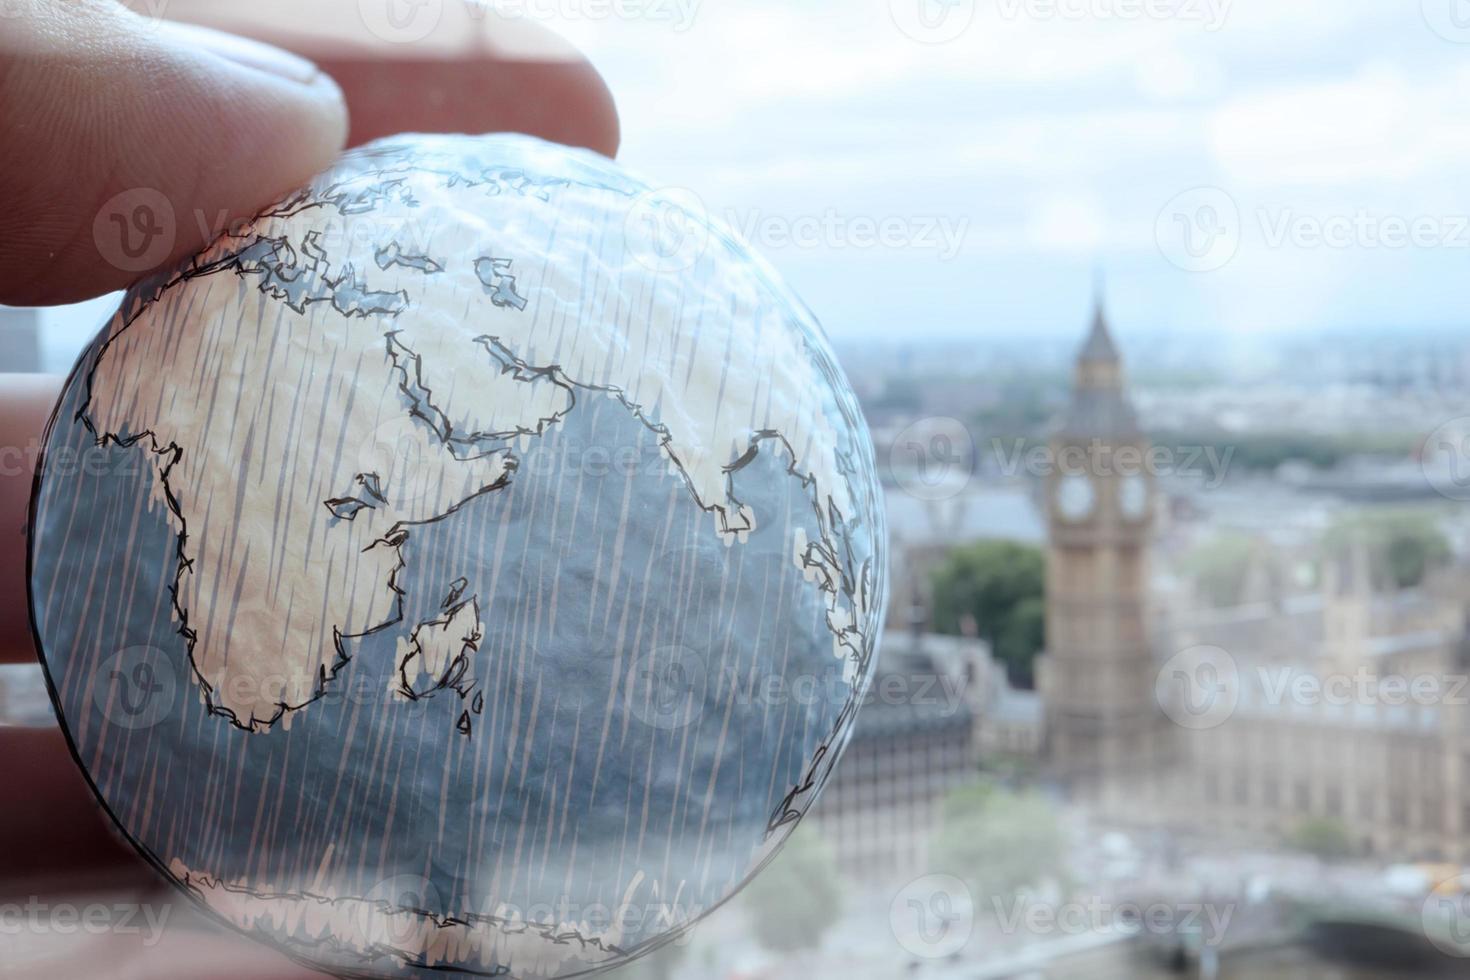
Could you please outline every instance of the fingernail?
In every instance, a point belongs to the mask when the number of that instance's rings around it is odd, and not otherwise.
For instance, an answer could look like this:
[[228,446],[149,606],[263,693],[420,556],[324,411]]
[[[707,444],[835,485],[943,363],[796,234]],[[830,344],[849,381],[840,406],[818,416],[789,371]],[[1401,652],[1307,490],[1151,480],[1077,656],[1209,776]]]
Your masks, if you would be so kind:
[[321,72],[313,62],[277,47],[236,35],[199,26],[167,21],[162,28],[181,45],[205,51],[241,65],[302,84],[312,83]]

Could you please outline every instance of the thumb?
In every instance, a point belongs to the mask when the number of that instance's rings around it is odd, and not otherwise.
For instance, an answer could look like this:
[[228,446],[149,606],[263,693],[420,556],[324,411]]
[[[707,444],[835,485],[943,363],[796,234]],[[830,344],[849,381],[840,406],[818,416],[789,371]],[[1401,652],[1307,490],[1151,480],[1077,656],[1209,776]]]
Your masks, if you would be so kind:
[[203,246],[235,220],[249,216],[325,167],[342,147],[348,125],[339,88],[310,62],[267,45],[215,31],[144,18],[108,0],[32,0],[0,26],[0,304],[35,305],[72,302],[117,289]]

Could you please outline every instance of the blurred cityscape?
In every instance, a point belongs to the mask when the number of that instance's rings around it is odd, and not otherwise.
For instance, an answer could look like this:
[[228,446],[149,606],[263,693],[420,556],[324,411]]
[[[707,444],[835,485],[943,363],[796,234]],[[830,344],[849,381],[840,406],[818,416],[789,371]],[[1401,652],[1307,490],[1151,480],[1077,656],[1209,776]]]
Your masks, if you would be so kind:
[[1127,977],[1375,978],[1470,974],[1470,728],[1470,416],[1470,343],[1439,332],[1233,338],[1233,347],[1114,331],[1102,297],[1068,343],[983,335],[966,342],[847,346],[840,353],[864,404],[886,480],[893,585],[881,668],[837,776],[786,853],[729,913],[716,914],[649,976],[1026,978]]
[[[940,978],[1191,977],[1336,978],[1460,975],[1470,950],[1470,439],[1470,343],[1435,333],[1236,339],[1232,349],[1114,329],[1100,287],[1092,315],[1066,344],[992,335],[971,341],[849,346],[840,353],[867,412],[885,485],[891,540],[891,599],[880,669],[836,777],[780,859],[736,901],[625,975],[745,980],[914,976]],[[0,671],[0,719],[42,725],[49,718],[38,670]],[[39,365],[33,315],[0,311],[0,346],[15,366]]]

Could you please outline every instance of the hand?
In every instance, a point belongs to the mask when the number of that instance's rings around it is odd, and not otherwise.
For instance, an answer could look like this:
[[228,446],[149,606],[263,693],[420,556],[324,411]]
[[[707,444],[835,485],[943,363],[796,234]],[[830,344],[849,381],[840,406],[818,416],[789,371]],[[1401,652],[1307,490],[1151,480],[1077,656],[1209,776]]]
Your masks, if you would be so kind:
[[[341,148],[398,131],[519,131],[613,155],[618,143],[618,120],[605,84],[587,62],[554,36],[525,21],[507,21],[465,2],[443,2],[424,35],[406,40],[372,21],[372,3],[353,0],[135,0],[137,10],[161,9],[190,25],[129,12],[110,0],[0,0],[0,304],[37,305],[77,301],[124,287],[146,271],[117,262],[93,227],[115,196],[144,188],[169,203],[174,244],[155,263],[160,267],[196,251],[231,221],[249,216],[328,165]],[[96,893],[174,907],[183,920],[185,902],[111,832],[57,730],[0,729],[0,784],[7,788],[0,812],[0,915],[9,901],[83,902]],[[310,975],[274,952],[228,935],[185,930],[154,947],[135,934],[104,936],[83,944],[65,937],[0,932],[0,976],[289,977]],[[9,452],[0,480],[0,662],[35,660],[26,604],[24,532],[35,450],[60,385],[58,377],[0,376],[0,447]],[[274,47],[238,36],[246,33],[272,41]]]

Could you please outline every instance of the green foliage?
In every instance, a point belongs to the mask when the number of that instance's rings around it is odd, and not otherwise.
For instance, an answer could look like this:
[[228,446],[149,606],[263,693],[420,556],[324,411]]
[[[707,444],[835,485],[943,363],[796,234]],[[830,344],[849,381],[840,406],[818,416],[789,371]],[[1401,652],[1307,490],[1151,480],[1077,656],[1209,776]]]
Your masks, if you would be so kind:
[[1339,821],[1328,818],[1310,818],[1301,822],[1288,837],[1287,844],[1293,848],[1316,856],[1325,860],[1334,860],[1349,857],[1354,853],[1354,844],[1348,829]]
[[934,843],[934,853],[941,869],[965,881],[978,901],[985,897],[1009,898],[1027,886],[1066,878],[1066,838],[1052,804],[1035,791],[1014,792],[986,782],[956,789],[942,802],[942,824]]
[[769,952],[788,953],[819,947],[822,935],[841,918],[841,890],[835,861],[825,843],[808,823],[796,830],[773,862],[746,887],[742,897],[756,938]]
[[934,626],[940,633],[959,634],[964,616],[974,617],[979,636],[990,643],[998,661],[1006,665],[1012,682],[1024,687],[1032,687],[1034,659],[1045,645],[1044,556],[1041,549],[1008,541],[984,541],[953,550],[933,574]]
[[1245,535],[1225,532],[1191,550],[1182,561],[1182,568],[1196,583],[1203,598],[1215,606],[1229,606],[1238,602],[1249,564],[1253,547],[1252,539]]
[[1420,584],[1430,569],[1446,564],[1451,555],[1449,544],[1431,517],[1424,513],[1412,511],[1362,512],[1348,517],[1329,530],[1324,540],[1324,550],[1329,560],[1350,560],[1354,541],[1361,541],[1366,548],[1370,564],[1378,584],[1399,588],[1409,588]]

